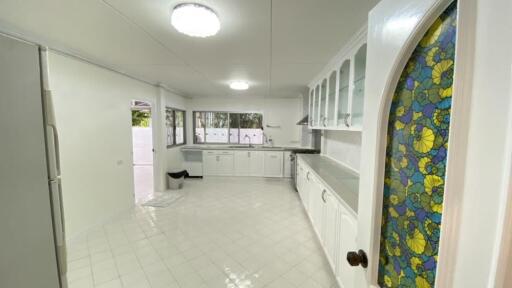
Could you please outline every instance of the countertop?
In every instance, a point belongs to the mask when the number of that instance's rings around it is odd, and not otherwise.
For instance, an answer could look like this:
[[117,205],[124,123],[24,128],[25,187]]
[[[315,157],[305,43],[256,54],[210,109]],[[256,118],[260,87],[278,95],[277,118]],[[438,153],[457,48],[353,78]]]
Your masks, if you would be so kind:
[[236,151],[240,150],[245,151],[298,151],[296,152],[305,151],[312,151],[316,149],[305,147],[290,147],[274,146],[276,147],[268,146],[259,146],[257,145],[251,148],[248,147],[248,145],[188,145],[182,147],[180,151],[191,151],[216,150],[231,150]]
[[359,176],[355,173],[342,165],[327,157],[315,154],[298,154],[299,158],[306,163],[327,187],[335,193],[357,214],[358,210],[358,200],[359,180]]

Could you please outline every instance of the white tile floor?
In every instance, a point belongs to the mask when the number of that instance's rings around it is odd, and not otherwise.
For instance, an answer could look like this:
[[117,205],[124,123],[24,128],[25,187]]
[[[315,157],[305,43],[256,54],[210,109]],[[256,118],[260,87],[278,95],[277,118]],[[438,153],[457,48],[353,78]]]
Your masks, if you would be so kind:
[[185,196],[167,208],[137,207],[129,213],[69,244],[69,269],[68,278],[70,288],[93,287],[100,288],[126,287],[143,288],[148,287],[161,288],[247,288],[251,287],[286,288],[292,287],[315,288],[337,287],[329,266],[300,202],[297,193],[293,191],[288,180],[274,180],[243,178],[210,178],[202,180],[188,180],[182,192]]

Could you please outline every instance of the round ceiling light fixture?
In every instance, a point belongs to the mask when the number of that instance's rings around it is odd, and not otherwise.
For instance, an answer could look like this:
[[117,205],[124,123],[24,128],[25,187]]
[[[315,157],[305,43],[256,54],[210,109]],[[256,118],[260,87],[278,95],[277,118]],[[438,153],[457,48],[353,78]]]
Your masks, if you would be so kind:
[[208,37],[217,34],[220,29],[220,21],[216,13],[210,7],[195,3],[182,3],[174,7],[171,16],[171,23],[177,31],[192,37]]
[[245,81],[234,81],[230,83],[230,88],[234,90],[247,90],[249,87],[249,83]]

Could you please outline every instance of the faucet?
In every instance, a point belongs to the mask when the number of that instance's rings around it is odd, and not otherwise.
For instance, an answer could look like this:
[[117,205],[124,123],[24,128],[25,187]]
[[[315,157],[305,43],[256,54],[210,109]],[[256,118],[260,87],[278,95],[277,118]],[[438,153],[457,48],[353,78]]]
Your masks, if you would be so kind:
[[250,136],[246,134],[244,137],[244,139],[247,138],[249,139],[249,146],[247,147],[252,148],[253,147],[251,141],[251,137]]

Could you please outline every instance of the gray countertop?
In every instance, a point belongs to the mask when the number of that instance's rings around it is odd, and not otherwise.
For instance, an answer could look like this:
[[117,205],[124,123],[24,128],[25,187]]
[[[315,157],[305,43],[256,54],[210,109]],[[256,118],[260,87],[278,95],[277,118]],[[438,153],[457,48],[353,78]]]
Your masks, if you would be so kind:
[[342,165],[324,156],[313,154],[298,154],[300,159],[311,168],[328,188],[334,192],[357,214],[358,210],[358,200],[359,180],[359,176],[355,173]]
[[216,150],[231,150],[236,151],[240,150],[245,151],[294,151],[315,150],[307,147],[286,147],[278,146],[274,147],[268,146],[255,146],[250,148],[246,145],[231,145],[233,146],[227,145],[190,145],[181,147],[181,151],[186,151],[184,152],[191,151]]

